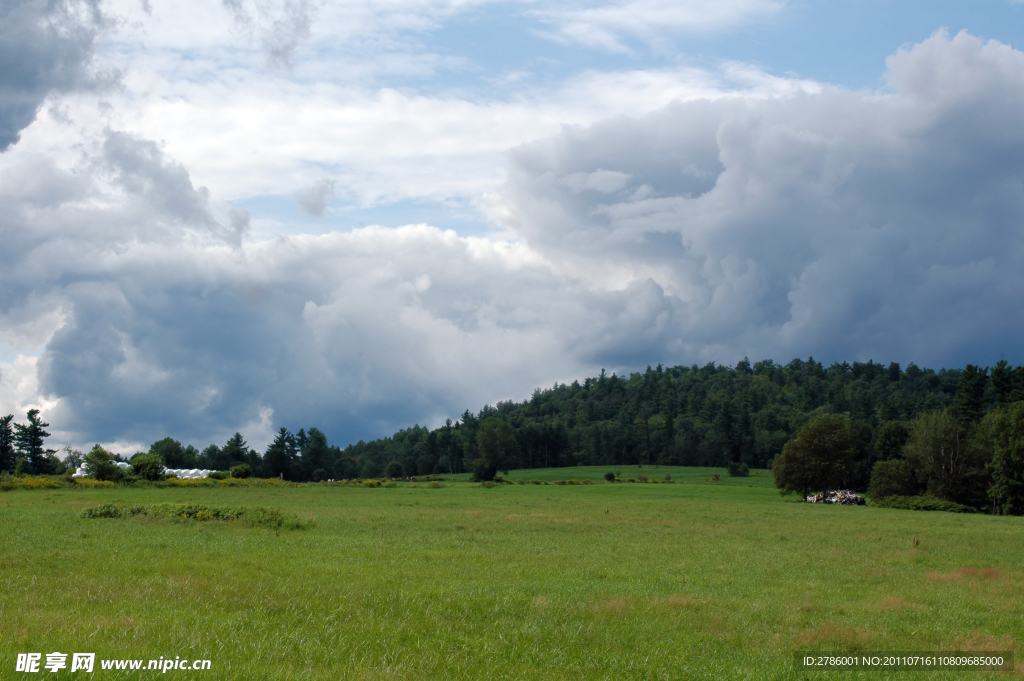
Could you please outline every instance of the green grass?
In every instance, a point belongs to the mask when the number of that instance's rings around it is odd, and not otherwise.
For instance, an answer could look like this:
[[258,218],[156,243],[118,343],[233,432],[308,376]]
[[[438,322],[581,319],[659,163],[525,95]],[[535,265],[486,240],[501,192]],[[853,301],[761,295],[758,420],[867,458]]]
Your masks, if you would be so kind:
[[[731,479],[719,469],[642,468],[651,478],[670,472],[677,484],[503,485],[488,489],[457,481],[442,487],[355,488],[339,486],[17,490],[0,493],[0,642],[0,678],[13,678],[17,652],[95,652],[99,658],[209,657],[212,672],[168,671],[168,679],[553,679],[886,678],[885,673],[794,673],[793,650],[1014,650],[1024,634],[1024,519],[878,508],[807,505],[781,499],[765,475]],[[314,522],[303,529],[272,529],[140,515],[132,518],[82,519],[82,511],[100,503],[268,507]],[[602,478],[605,468],[513,472],[514,479]],[[98,672],[80,678],[155,678],[155,672]],[[902,672],[892,678],[963,678],[963,674]],[[623,477],[635,477],[639,470],[621,466]],[[1001,678],[1008,675],[973,673],[970,678]]]

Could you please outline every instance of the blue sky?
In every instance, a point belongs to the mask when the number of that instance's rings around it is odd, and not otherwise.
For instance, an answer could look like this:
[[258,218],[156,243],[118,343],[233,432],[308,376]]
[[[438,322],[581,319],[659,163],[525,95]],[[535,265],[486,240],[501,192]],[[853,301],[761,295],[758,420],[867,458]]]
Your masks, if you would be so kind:
[[515,0],[225,0],[221,3],[120,0],[10,1],[0,31],[0,414],[42,409],[58,444],[104,443],[128,452],[168,435],[199,445],[223,441],[237,430],[261,447],[278,427],[320,427],[339,445],[418,423],[432,426],[496,400],[525,398],[537,387],[608,371],[628,372],[652,364],[734,363],[742,358],[896,361],[936,367],[1023,361],[1024,266],[1024,4],[1005,1],[585,0],[545,3]]

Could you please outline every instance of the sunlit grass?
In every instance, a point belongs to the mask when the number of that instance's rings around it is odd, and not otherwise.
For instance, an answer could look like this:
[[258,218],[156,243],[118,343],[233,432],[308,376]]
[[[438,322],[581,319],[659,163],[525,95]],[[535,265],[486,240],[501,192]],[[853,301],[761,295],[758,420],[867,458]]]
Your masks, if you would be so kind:
[[[731,479],[720,470],[643,467],[651,478],[670,472],[676,484],[502,485],[488,489],[456,481],[443,488],[409,487],[367,489],[346,487],[47,490],[0,493],[0,640],[5,641],[0,678],[12,676],[17,652],[84,651],[111,658],[184,656],[213,659],[214,672],[168,672],[178,678],[257,679],[557,679],[806,678],[791,671],[793,650],[887,650],[1014,649],[1024,630],[1022,519],[801,504],[782,501],[765,476]],[[81,519],[83,508],[104,502],[135,504],[179,503],[276,508],[316,522],[306,529],[281,531],[165,518]],[[602,479],[605,468],[515,472],[511,479]],[[849,672],[811,678],[859,678]],[[637,469],[621,467],[623,477],[639,477]],[[81,678],[119,678],[112,671]],[[932,672],[926,678],[959,678]]]

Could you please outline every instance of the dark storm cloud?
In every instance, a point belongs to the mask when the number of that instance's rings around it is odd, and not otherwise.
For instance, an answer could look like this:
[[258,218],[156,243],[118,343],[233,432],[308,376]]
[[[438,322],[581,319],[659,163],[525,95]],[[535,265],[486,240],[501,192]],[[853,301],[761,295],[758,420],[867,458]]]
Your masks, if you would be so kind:
[[95,41],[104,22],[97,0],[0,0],[0,153],[17,142],[21,131],[33,121],[44,99],[50,92],[71,90],[96,81],[90,69]]
[[670,355],[729,361],[746,355],[784,358],[811,353],[832,358],[891,358],[936,364],[995,361],[1001,352],[1021,361],[1024,245],[1024,127],[1018,123],[1024,107],[1024,54],[962,33],[953,39],[942,34],[890,58],[890,94],[837,90],[772,99],[740,99],[680,104],[638,120],[620,118],[515,150],[506,196],[511,226],[548,257],[602,282],[620,280],[625,272],[657,282],[674,301],[678,345]]

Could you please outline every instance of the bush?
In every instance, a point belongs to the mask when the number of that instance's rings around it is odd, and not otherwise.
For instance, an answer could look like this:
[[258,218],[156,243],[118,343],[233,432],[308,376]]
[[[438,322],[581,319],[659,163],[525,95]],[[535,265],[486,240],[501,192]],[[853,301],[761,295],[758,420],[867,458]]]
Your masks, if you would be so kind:
[[604,479],[609,482],[614,482],[616,478],[616,477],[614,473],[609,471],[604,474]]
[[313,470],[311,476],[311,480],[314,482],[320,482],[326,479],[327,475],[326,470],[322,468],[318,468]]
[[744,462],[730,462],[727,466],[728,474],[732,477],[749,477],[749,466]]
[[639,481],[643,483],[647,483],[648,481],[648,476],[645,474],[641,474],[639,477]]
[[229,472],[223,471],[213,471],[207,476],[210,478],[216,480],[226,480],[229,476]]
[[918,490],[912,468],[906,460],[900,459],[877,461],[872,469],[867,493],[873,498],[880,499],[892,496],[913,496]]
[[385,468],[385,477],[390,478],[397,478],[404,477],[404,468],[401,462],[394,460],[390,461]]
[[672,475],[667,473],[664,477],[664,481],[667,482],[672,482]]
[[115,481],[120,479],[123,475],[121,468],[116,465],[114,455],[97,444],[84,458],[84,462],[90,475],[101,481]]
[[871,505],[876,507],[926,511],[941,511],[959,513],[977,513],[976,509],[960,504],[928,496],[890,496],[885,498],[872,501]]
[[160,456],[155,454],[137,454],[130,460],[131,469],[135,475],[146,480],[154,481],[162,479],[162,471],[164,467],[164,463]]
[[252,473],[251,467],[246,463],[242,463],[231,467],[229,473],[231,478],[235,478],[242,479],[251,477]]

